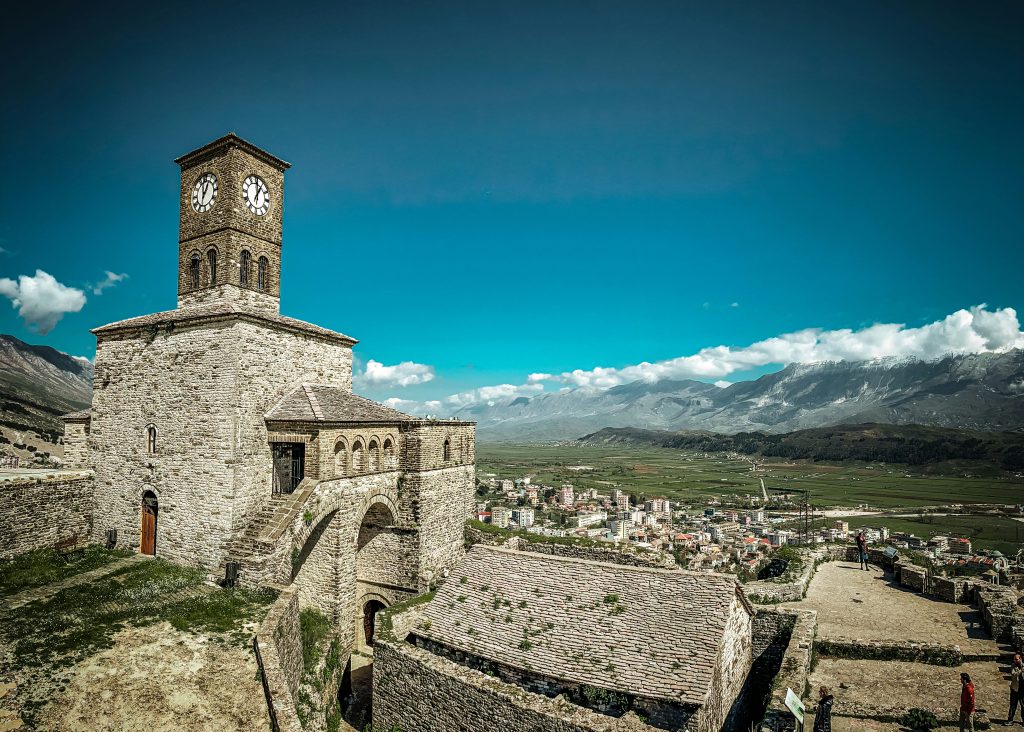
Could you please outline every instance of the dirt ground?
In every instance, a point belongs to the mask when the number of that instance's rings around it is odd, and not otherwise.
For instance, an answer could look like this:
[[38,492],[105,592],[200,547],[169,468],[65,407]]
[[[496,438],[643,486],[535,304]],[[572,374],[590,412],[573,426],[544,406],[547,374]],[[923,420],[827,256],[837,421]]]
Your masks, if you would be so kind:
[[975,684],[978,709],[987,713],[993,721],[1002,722],[1007,712],[1008,696],[1008,685],[1000,666],[991,662],[968,663],[958,667],[945,667],[918,663],[820,658],[809,679],[811,688],[815,689],[822,685],[828,686],[835,697],[835,713],[841,714],[845,703],[853,703],[859,708],[867,705],[879,710],[890,708],[915,706],[932,711],[941,720],[956,719],[959,703],[960,686],[959,673],[965,672],[970,674]]
[[44,710],[39,720],[38,729],[59,732],[147,732],[166,729],[193,730],[215,732],[233,730],[269,730],[265,701],[253,652],[248,649],[212,640],[207,636],[179,632],[164,622],[140,628],[130,627],[116,634],[114,646],[90,657],[72,669],[67,686]]
[[827,562],[818,568],[804,600],[783,606],[815,610],[818,614],[818,637],[837,637],[867,640],[906,640],[960,645],[965,653],[991,653],[997,650],[982,626],[980,613],[969,606],[938,601],[897,586],[886,580],[881,569],[873,566],[867,571],[860,570],[857,564],[845,562]]

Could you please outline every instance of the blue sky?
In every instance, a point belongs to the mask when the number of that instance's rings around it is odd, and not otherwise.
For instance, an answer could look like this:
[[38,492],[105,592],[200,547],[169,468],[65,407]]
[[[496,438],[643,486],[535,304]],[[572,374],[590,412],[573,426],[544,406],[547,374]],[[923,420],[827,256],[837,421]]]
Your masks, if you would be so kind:
[[[144,9],[71,3],[21,11],[0,29],[6,109],[0,120],[0,165],[8,179],[0,190],[0,276],[14,283],[41,270],[87,299],[42,335],[8,301],[23,291],[0,281],[0,330],[75,354],[93,355],[92,326],[175,306],[178,171],[171,159],[231,130],[294,164],[286,179],[282,311],[360,338],[357,357],[391,366],[406,360],[431,367],[432,381],[402,388],[387,379],[361,384],[370,396],[429,400],[487,385],[527,383],[528,376],[676,359],[719,345],[739,347],[806,328],[859,330],[880,322],[919,327],[982,303],[1001,315],[1022,305],[1024,201],[1024,6],[1017,3],[907,2],[602,3],[598,2],[336,3],[294,8],[257,3],[182,3]],[[732,380],[773,367],[759,362],[727,375]],[[93,294],[107,271],[129,277]]]

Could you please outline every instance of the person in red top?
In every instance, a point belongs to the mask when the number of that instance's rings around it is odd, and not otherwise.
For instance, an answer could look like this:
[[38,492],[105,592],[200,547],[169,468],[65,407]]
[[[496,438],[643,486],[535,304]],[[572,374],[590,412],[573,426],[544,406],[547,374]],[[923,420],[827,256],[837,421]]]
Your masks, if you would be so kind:
[[967,730],[970,732],[974,732],[974,714],[976,706],[974,685],[968,673],[960,673],[962,687],[961,694],[959,724],[960,732]]

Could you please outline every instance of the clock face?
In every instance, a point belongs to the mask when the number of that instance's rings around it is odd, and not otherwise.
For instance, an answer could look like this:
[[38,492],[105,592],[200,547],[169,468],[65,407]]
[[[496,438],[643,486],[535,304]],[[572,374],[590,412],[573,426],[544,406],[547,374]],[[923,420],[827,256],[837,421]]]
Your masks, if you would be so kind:
[[194,186],[192,194],[192,205],[195,211],[199,213],[203,213],[211,209],[214,204],[217,193],[217,180],[214,174],[210,173],[205,173],[199,177]]
[[269,207],[269,196],[267,187],[264,181],[257,176],[251,175],[244,180],[243,187],[243,197],[247,206],[251,212],[261,216],[265,214]]

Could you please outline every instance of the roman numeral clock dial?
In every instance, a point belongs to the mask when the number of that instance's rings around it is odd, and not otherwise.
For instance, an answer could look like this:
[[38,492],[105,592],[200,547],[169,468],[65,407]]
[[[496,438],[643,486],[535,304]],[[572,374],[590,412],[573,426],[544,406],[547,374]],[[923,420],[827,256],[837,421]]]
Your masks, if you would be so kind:
[[267,187],[264,181],[257,176],[251,175],[244,180],[243,187],[243,197],[247,206],[252,213],[262,216],[269,210],[269,196]]
[[204,213],[213,207],[217,193],[217,178],[211,173],[205,173],[199,177],[194,186],[192,193],[192,205],[194,210],[199,213]]

